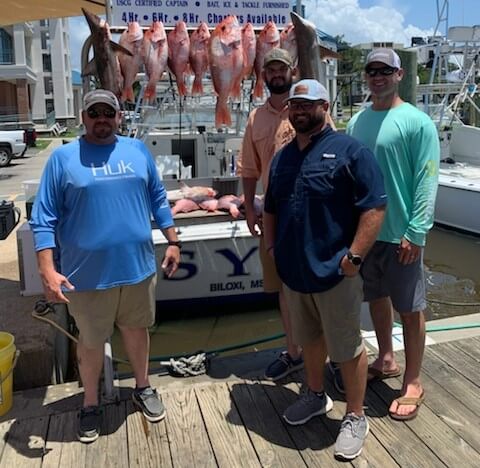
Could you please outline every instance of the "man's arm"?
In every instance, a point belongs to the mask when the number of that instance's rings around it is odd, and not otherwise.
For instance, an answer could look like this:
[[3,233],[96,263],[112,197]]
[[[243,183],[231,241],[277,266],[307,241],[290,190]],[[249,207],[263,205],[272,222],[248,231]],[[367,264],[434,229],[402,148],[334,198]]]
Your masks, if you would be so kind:
[[[180,247],[175,245],[169,245],[166,250],[164,258],[161,265],[163,270],[168,278],[172,277],[177,270],[180,260]],[[175,226],[170,226],[170,227],[161,229],[163,234],[169,243],[172,242],[178,242],[177,232],[176,234]]]
[[246,214],[246,219],[248,227],[250,231],[253,236],[258,236],[262,234],[262,230],[261,219],[257,215],[255,211],[254,204],[255,195],[256,191],[257,179],[250,177],[242,177],[242,181],[244,196],[244,203]]
[[[386,206],[382,206],[362,212],[359,219],[358,227],[349,250],[354,254],[359,255],[364,259],[370,249],[374,243],[377,237],[381,227],[385,213]],[[348,259],[346,254],[342,259],[342,260],[340,265],[346,276],[353,276],[358,273],[360,266],[354,266]]]
[[66,277],[56,271],[53,259],[53,249],[45,249],[37,252],[37,259],[40,277],[43,285],[45,297],[47,301],[55,303],[69,303],[68,298],[62,293],[62,286],[63,286],[70,290],[74,290],[74,286],[70,283]]

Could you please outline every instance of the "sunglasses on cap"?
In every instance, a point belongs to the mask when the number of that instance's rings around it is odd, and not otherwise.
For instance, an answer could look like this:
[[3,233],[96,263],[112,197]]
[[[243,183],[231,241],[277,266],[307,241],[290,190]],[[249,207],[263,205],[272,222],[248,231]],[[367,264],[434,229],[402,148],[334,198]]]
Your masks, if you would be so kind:
[[93,108],[89,108],[86,112],[87,112],[88,117],[94,119],[100,117],[98,116],[103,116],[107,118],[114,118],[116,115],[116,110],[112,108],[97,109]]
[[366,68],[365,73],[370,77],[374,77],[378,75],[385,76],[389,76],[393,74],[394,72],[398,70],[397,68],[387,67],[383,67],[381,68]]

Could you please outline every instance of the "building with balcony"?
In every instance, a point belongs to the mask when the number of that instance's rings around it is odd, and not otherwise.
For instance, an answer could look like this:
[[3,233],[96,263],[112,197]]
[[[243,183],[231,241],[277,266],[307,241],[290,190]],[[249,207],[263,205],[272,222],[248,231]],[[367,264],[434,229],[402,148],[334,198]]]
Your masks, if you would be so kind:
[[67,19],[51,19],[6,26],[0,29],[0,121],[7,121],[27,123],[31,122],[48,126],[55,123],[68,124],[75,121],[71,76],[72,77],[69,53],[69,28]]

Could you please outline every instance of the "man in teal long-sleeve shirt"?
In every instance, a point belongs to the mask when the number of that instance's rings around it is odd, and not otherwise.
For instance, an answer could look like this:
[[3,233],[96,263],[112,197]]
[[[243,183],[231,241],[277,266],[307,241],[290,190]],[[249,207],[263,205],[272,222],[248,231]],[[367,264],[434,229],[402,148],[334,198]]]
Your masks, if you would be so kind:
[[369,367],[369,379],[381,379],[401,375],[400,369],[395,360],[392,342],[393,308],[399,313],[403,324],[406,363],[401,396],[392,402],[389,411],[393,419],[404,420],[414,418],[424,398],[424,391],[419,378],[425,343],[425,326],[424,311],[426,307],[424,274],[423,269],[423,250],[428,232],[432,227],[435,201],[438,183],[439,155],[440,151],[436,128],[428,116],[400,98],[398,94],[398,85],[403,75],[400,59],[392,49],[375,49],[368,55],[365,70],[365,77],[372,96],[372,106],[355,115],[348,124],[347,132],[362,142],[373,151],[382,170],[389,203],[381,230],[376,243],[366,258],[362,267],[365,299],[370,302],[370,310],[379,346],[379,356]]

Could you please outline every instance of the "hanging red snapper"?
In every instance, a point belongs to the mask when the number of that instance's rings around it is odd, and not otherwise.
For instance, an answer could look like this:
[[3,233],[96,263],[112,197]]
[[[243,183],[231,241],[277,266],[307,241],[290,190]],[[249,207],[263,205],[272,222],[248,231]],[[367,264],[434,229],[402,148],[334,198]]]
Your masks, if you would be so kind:
[[179,21],[173,30],[169,32],[168,37],[168,66],[175,76],[179,95],[184,96],[187,94],[187,89],[185,83],[185,76],[189,71],[189,61],[190,41],[187,29],[186,23],[182,21]]
[[241,29],[236,16],[227,16],[221,23],[217,25],[210,38],[209,55],[210,67],[213,85],[217,95],[215,122],[217,128],[223,125],[230,126],[232,122],[230,113],[228,107],[228,97],[231,96],[235,97],[240,95],[240,86],[242,78],[243,66],[243,51],[241,33]]
[[243,77],[248,78],[252,74],[256,53],[256,38],[253,26],[249,21],[242,29],[242,36],[243,58],[244,65],[243,68]]
[[119,57],[120,66],[123,77],[123,88],[121,96],[121,100],[122,102],[126,100],[133,102],[134,98],[133,90],[132,86],[135,80],[143,59],[142,54],[143,33],[138,22],[128,23],[127,29],[120,35],[119,44],[132,53],[132,57],[121,53]]
[[168,51],[167,36],[162,22],[153,22],[150,28],[144,33],[142,54],[148,79],[148,83],[144,93],[145,100],[153,100],[156,96],[156,84],[160,79],[167,67]]
[[208,45],[210,37],[210,33],[207,25],[205,22],[201,22],[199,26],[192,34],[190,38],[190,47],[189,58],[190,66],[195,76],[192,88],[192,95],[196,95],[203,94],[202,78],[204,74],[208,69],[209,65],[208,50]]
[[256,77],[256,82],[254,92],[254,97],[259,98],[263,98],[263,91],[264,81],[262,76],[263,64],[265,55],[272,49],[280,46],[280,34],[274,22],[268,20],[268,22],[259,34],[256,44],[256,54],[254,66]]

